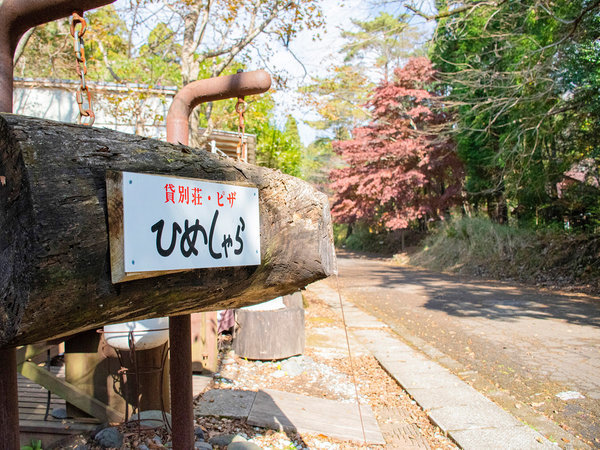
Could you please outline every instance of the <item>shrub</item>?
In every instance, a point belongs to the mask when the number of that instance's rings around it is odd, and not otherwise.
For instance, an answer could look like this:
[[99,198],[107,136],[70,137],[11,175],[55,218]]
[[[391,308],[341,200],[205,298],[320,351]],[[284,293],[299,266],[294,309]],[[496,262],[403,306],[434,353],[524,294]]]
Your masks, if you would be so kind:
[[410,257],[411,264],[441,271],[447,271],[502,279],[506,278],[546,285],[566,287],[574,283],[587,284],[591,291],[597,292],[600,285],[600,236],[596,235],[569,233],[563,230],[545,229],[537,232],[531,229],[497,224],[485,218],[474,218],[464,217],[445,224],[440,224],[436,230],[424,240],[422,250]]
[[367,226],[362,224],[353,226],[352,232],[348,237],[348,225],[342,224],[334,224],[333,228],[334,232],[334,240],[336,247],[354,251],[369,252],[390,255],[402,251],[402,236],[404,233],[404,241],[405,247],[411,247],[416,245],[424,238],[424,232],[420,232],[412,229],[406,230],[384,231],[374,232]]

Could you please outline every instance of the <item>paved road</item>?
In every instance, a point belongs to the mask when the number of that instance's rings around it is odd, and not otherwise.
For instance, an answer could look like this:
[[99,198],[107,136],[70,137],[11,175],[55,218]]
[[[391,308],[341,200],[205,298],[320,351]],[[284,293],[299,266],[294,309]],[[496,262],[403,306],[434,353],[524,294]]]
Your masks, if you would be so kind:
[[[432,349],[445,357],[438,359],[465,380],[492,397],[500,390],[511,404],[501,405],[527,421],[526,410],[544,415],[593,446],[600,447],[600,299],[577,295],[556,295],[521,286],[491,282],[467,280],[417,269],[396,266],[385,260],[368,258],[338,257],[340,286],[344,295],[356,305],[375,315],[399,333],[415,337],[411,344]],[[567,391],[579,392],[585,398],[562,400],[555,395]],[[327,280],[331,287],[335,287],[335,278]]]

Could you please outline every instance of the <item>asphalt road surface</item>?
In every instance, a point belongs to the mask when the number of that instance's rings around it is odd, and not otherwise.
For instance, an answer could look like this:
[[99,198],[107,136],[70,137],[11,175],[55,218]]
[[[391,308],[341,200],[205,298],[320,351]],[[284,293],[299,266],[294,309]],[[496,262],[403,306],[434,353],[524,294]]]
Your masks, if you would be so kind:
[[[513,284],[460,278],[418,269],[398,266],[385,259],[341,255],[338,259],[340,289],[348,300],[379,318],[401,335],[417,337],[409,340],[416,347],[426,347],[446,356],[448,368],[493,399],[495,391],[501,391],[510,401],[502,406],[519,417],[520,411],[531,410],[550,419],[591,446],[600,447],[600,298],[574,294],[558,294]],[[327,282],[336,289],[336,279],[330,278]]]

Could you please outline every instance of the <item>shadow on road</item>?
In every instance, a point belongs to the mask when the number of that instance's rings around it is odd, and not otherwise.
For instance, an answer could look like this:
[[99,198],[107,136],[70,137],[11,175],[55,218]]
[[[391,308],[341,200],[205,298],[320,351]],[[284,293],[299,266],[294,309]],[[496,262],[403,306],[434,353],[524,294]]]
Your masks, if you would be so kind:
[[402,298],[405,292],[407,298],[417,296],[420,300],[419,306],[429,309],[442,311],[450,315],[461,317],[483,317],[493,320],[512,321],[524,318],[547,319],[559,319],[570,323],[600,327],[600,298],[574,294],[554,294],[515,284],[483,280],[466,280],[461,277],[409,267],[395,266],[382,260],[363,257],[359,260],[343,255],[338,258],[340,278],[345,289],[357,289],[365,292],[370,289],[387,290],[396,298]]

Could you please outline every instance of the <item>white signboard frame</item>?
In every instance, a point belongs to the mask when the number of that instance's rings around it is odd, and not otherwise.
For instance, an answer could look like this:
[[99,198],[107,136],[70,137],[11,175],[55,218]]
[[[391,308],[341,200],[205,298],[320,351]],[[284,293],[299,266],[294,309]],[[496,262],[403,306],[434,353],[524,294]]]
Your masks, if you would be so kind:
[[[257,188],[196,179],[128,172],[118,172],[117,185],[122,194],[122,221],[116,220],[122,223],[122,267],[125,277],[113,276],[113,282],[126,281],[128,274],[139,274],[136,278],[159,275],[167,272],[205,268],[261,265],[260,244],[259,196]],[[110,189],[107,174],[107,196],[116,188]],[[113,250],[113,232],[111,228],[111,255]],[[115,221],[108,218],[112,228],[116,228]],[[109,197],[109,217],[111,212],[111,202]]]

